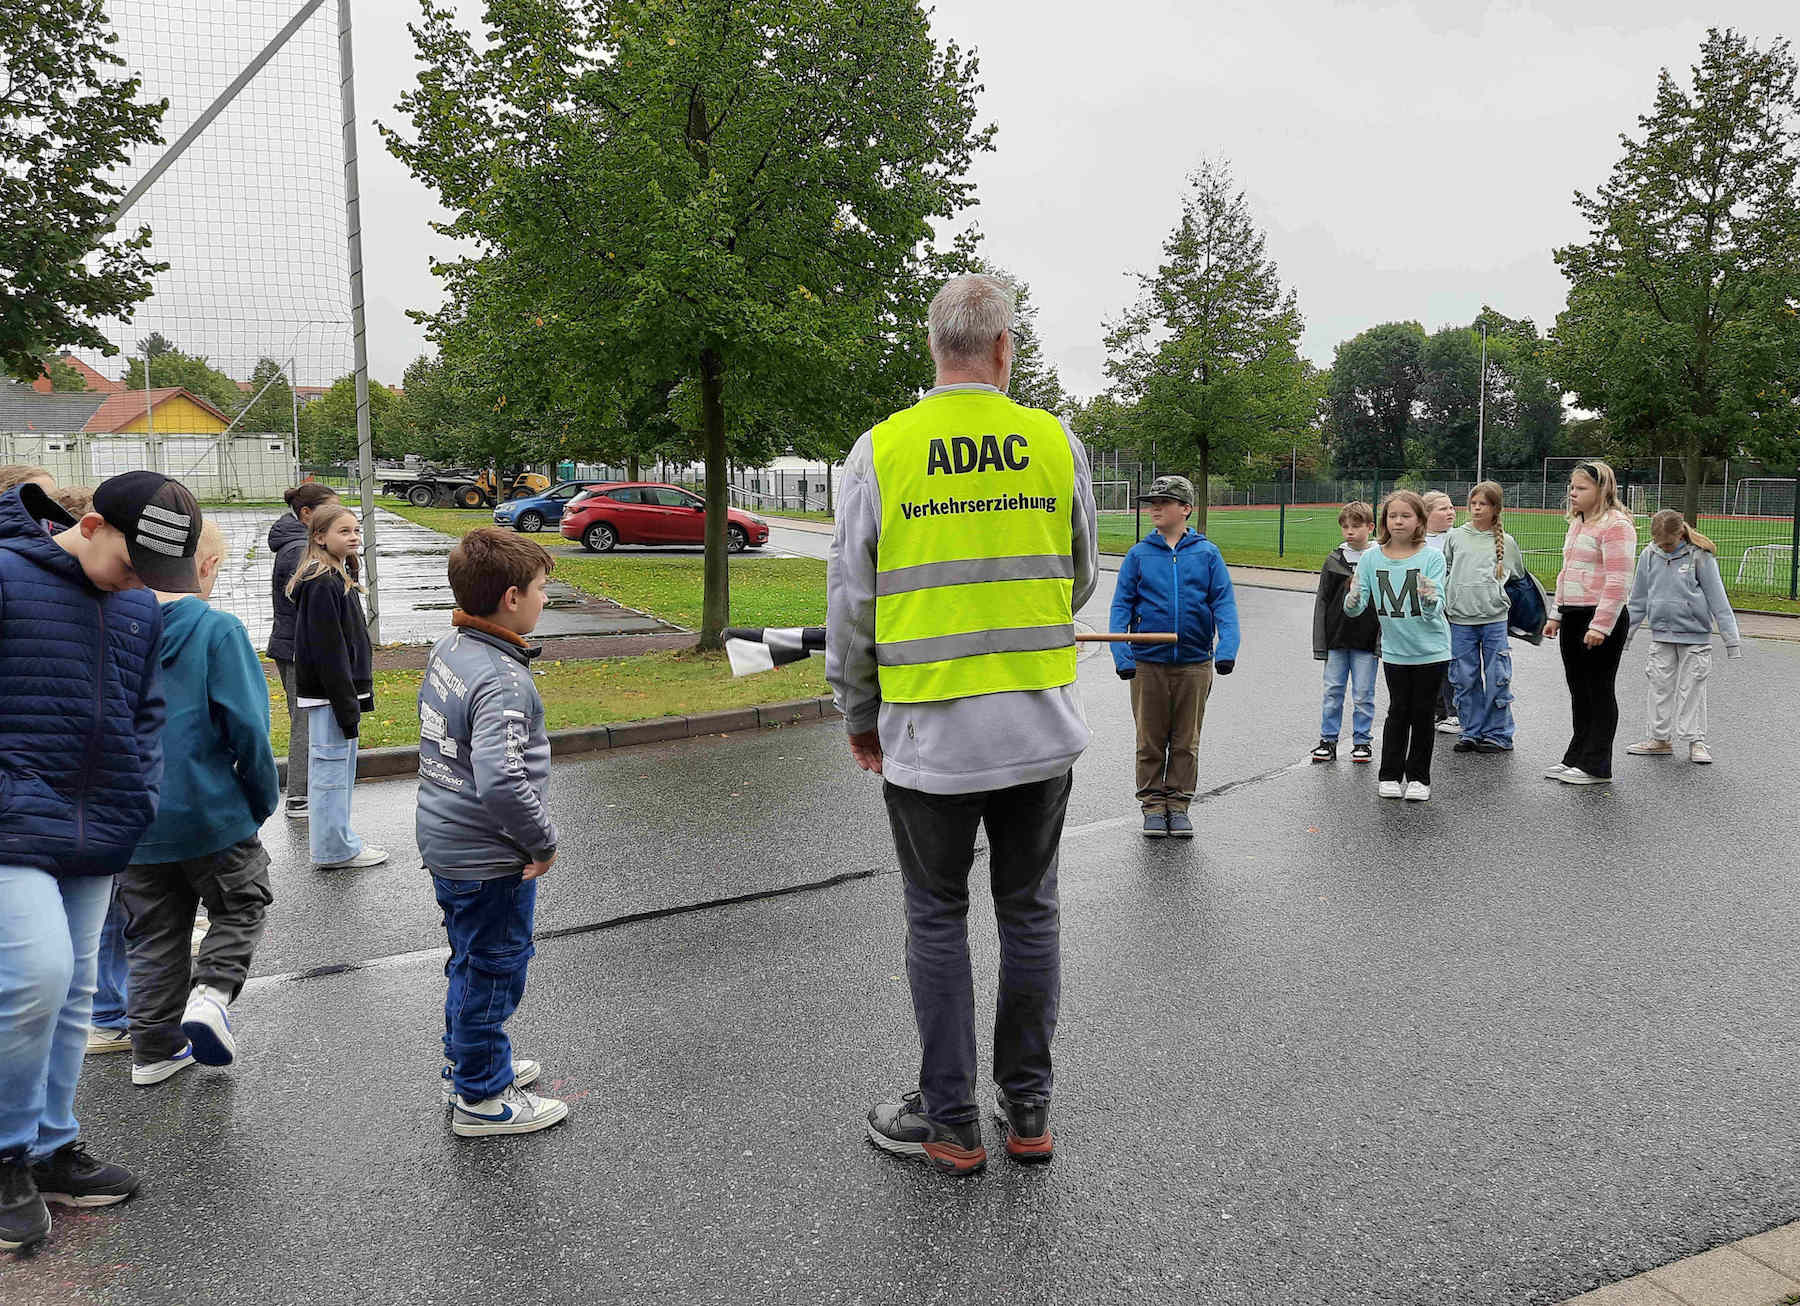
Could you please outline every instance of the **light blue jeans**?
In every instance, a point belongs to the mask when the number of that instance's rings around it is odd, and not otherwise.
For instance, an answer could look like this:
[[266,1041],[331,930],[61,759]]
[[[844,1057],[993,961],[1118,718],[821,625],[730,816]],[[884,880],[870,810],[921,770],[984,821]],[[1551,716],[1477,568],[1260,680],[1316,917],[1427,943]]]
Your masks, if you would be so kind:
[[1484,740],[1511,748],[1514,739],[1512,667],[1505,620],[1479,625],[1451,625],[1452,657],[1449,673],[1461,727],[1461,738],[1473,741]]
[[77,877],[59,880],[41,869],[0,865],[0,1155],[24,1153],[38,1160],[79,1137],[73,1102],[85,1052],[95,990],[98,942],[111,898],[112,877]]
[[1379,656],[1362,650],[1333,649],[1328,651],[1324,669],[1324,694],[1320,738],[1336,741],[1341,733],[1342,713],[1347,685],[1353,689],[1353,740],[1355,744],[1369,744],[1372,739],[1375,687]]
[[351,828],[351,798],[355,782],[357,740],[344,735],[330,706],[306,708],[309,719],[309,837],[311,858],[315,865],[328,865],[352,860],[363,850],[363,841]]

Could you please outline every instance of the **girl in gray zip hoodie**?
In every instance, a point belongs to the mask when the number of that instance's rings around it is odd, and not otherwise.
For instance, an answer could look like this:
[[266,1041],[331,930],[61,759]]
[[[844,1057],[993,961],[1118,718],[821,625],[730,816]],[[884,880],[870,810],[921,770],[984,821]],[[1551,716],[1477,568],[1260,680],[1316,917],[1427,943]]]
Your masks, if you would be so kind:
[[1741,657],[1741,636],[1722,582],[1712,542],[1688,526],[1678,511],[1665,509],[1654,515],[1651,525],[1652,542],[1641,553],[1627,604],[1634,630],[1648,628],[1652,642],[1647,671],[1650,736],[1626,750],[1636,756],[1672,755],[1676,737],[1687,741],[1690,762],[1711,763],[1707,738],[1707,682],[1711,666],[1713,628],[1716,623],[1731,658]]

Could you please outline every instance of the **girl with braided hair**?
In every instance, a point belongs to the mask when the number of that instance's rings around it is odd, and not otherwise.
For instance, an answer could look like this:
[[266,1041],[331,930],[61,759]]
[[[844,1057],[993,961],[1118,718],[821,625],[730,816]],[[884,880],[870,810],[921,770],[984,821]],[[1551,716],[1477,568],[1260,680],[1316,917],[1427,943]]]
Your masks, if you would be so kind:
[[1506,582],[1526,573],[1519,545],[1501,524],[1504,496],[1500,485],[1485,480],[1472,488],[1468,500],[1471,520],[1447,532],[1443,548],[1447,566],[1445,610],[1450,626],[1452,653],[1449,674],[1461,730],[1456,752],[1503,752],[1513,748],[1512,669],[1507,633],[1509,606]]

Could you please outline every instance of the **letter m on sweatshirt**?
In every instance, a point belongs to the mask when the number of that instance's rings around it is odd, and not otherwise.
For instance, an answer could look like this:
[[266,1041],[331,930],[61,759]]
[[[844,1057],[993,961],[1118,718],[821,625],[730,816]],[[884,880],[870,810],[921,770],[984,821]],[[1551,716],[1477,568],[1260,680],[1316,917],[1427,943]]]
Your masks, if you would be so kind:
[[1377,610],[1379,615],[1389,617],[1422,616],[1422,610],[1418,592],[1419,570],[1411,569],[1406,574],[1406,578],[1398,594],[1391,587],[1389,571],[1381,570],[1376,573],[1377,589]]

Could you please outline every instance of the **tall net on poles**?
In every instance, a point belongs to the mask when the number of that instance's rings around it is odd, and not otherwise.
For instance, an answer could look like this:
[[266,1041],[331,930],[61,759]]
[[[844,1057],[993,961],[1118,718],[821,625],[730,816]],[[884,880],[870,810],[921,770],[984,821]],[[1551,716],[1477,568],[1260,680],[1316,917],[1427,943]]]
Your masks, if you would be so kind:
[[[225,529],[230,549],[214,601],[241,617],[259,642],[270,621],[266,533],[277,509],[228,507],[234,499],[264,504],[309,471],[331,480],[343,469],[302,467],[301,411],[353,367],[348,285],[337,5],[328,0],[316,8],[123,217],[122,231],[151,227],[153,258],[169,265],[130,319],[102,324],[120,356],[83,358],[108,378],[120,379],[154,336],[186,355],[200,356],[234,382],[237,396],[214,394],[213,403],[234,425],[221,437],[220,421],[183,404],[151,405],[171,380],[152,362],[144,439],[89,437],[87,464],[92,476],[145,465],[190,483]],[[170,101],[161,126],[164,144],[141,151],[119,178],[125,187],[135,185],[305,8],[304,0],[107,0],[107,14],[120,40],[114,48],[142,83],[145,98]],[[263,379],[278,368],[281,380],[265,389]]]

